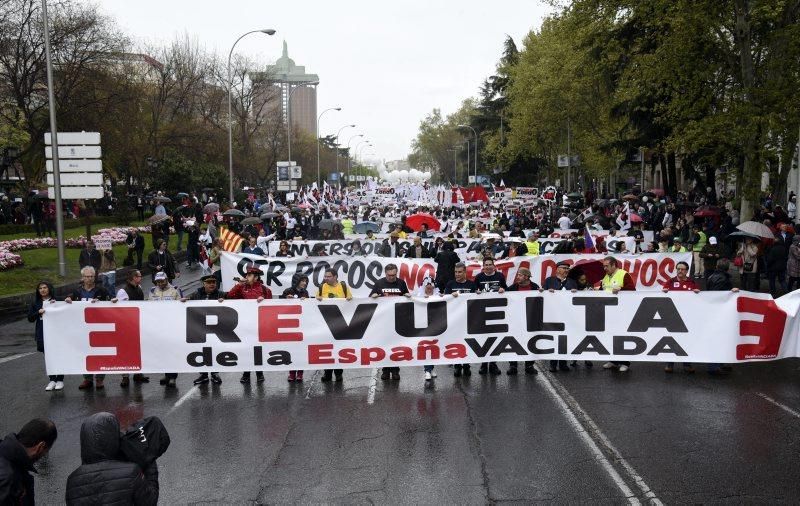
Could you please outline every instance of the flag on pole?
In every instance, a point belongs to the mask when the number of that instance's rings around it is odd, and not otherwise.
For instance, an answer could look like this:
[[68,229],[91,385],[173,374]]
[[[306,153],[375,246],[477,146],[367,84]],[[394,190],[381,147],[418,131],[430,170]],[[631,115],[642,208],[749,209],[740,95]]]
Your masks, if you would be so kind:
[[243,238],[238,234],[232,231],[226,227],[220,227],[220,232],[219,237],[223,244],[223,250],[229,252],[238,252],[243,242]]
[[584,241],[586,250],[594,250],[595,246],[593,239],[588,228],[588,226],[584,226]]
[[616,219],[616,223],[620,226],[620,230],[628,230],[631,226],[630,215],[631,213],[629,204],[626,200],[623,211],[620,213]]

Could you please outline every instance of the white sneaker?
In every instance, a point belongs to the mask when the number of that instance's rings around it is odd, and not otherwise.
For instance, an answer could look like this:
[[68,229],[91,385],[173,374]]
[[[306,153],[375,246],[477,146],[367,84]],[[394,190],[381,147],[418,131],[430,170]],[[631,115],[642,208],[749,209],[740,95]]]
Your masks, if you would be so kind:
[[432,378],[436,378],[437,377],[437,373],[435,371],[431,371],[430,373],[432,377]]
[[63,390],[64,386],[64,382],[62,381],[56,381],[55,384],[55,388],[53,388],[57,391],[60,390]]
[[424,374],[424,379],[427,381],[431,380],[433,376],[432,376],[431,372],[426,371]]
[[606,362],[603,366],[604,369],[612,369],[618,366],[612,362]]
[[629,370],[629,366],[624,365],[620,365],[622,366],[619,366],[619,372],[627,372]]
[[46,391],[51,391],[55,389],[56,383],[55,381],[50,381],[45,388]]

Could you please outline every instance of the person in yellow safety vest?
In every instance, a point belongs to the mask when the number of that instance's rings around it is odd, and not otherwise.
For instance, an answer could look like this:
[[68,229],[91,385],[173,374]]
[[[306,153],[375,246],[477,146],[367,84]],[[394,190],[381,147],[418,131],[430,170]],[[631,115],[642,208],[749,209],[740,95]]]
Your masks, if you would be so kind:
[[[635,291],[635,285],[630,274],[619,268],[619,263],[614,257],[608,256],[603,259],[603,268],[606,274],[601,281],[599,288],[604,291],[616,294],[620,291]],[[630,366],[630,362],[624,361],[617,362],[613,361],[604,364],[604,369],[612,369],[616,368],[621,372],[625,372],[629,370]]]
[[536,256],[540,254],[540,245],[538,242],[538,236],[534,233],[529,235],[527,240],[525,244],[527,248],[526,256]]
[[676,237],[673,241],[673,246],[667,251],[670,253],[682,253],[687,252],[687,250],[682,244],[681,240],[677,238]]
[[694,276],[696,278],[703,277],[705,272],[704,267],[704,260],[699,254],[706,245],[708,241],[708,238],[706,234],[698,224],[693,227],[693,238],[695,241],[692,250],[693,254]]
[[352,218],[347,214],[341,221],[343,234],[353,234],[353,230],[355,223]]

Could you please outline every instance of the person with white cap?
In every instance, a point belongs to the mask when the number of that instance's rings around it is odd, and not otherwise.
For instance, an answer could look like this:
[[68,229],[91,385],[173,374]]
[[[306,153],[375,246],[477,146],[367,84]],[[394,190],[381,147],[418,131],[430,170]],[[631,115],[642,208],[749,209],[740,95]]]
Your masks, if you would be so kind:
[[[425,298],[440,297],[441,293],[430,276],[426,276],[423,280],[419,288],[415,291],[414,296]],[[424,365],[424,377],[425,381],[430,381],[438,376],[434,371],[434,365]]]
[[718,260],[724,256],[724,252],[718,242],[717,236],[710,236],[708,241],[699,252],[699,256],[703,264],[704,278],[707,280],[710,275],[715,271]]
[[[148,300],[153,301],[179,301],[183,296],[180,289],[170,284],[168,277],[166,272],[162,271],[156,273],[154,277],[155,285],[150,289],[149,293]],[[173,389],[176,385],[177,373],[165,373],[164,377],[159,382],[160,384]]]

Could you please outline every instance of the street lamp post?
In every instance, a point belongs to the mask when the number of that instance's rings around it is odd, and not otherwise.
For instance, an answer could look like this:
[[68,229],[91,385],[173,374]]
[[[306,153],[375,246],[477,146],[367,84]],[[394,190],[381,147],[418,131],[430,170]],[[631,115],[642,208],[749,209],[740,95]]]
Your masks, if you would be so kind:
[[337,111],[341,111],[341,107],[334,107],[326,109],[320,113],[317,119],[316,126],[317,155],[317,183],[318,187],[321,187],[320,172],[320,150],[319,127],[319,123],[321,119],[322,115],[329,111],[333,110]]
[[336,173],[339,174],[339,144],[338,140],[341,132],[346,128],[353,128],[357,125],[353,124],[351,125],[346,125],[339,129],[339,130],[336,135],[335,140],[336,138]]
[[45,49],[49,112],[51,132],[51,137],[53,168],[54,196],[56,211],[56,225],[58,268],[60,277],[66,277],[66,264],[64,240],[62,200],[61,196],[60,171],[58,149],[56,111],[55,107],[53,75],[47,8],[46,0],[42,0],[42,12]]
[[313,82],[303,83],[297,86],[293,87],[289,84],[289,91],[287,101],[287,133],[288,155],[288,160],[291,166],[291,136],[292,132],[291,115],[291,102],[292,96],[296,90],[313,86],[318,86],[320,81],[315,81]]
[[350,144],[352,140],[358,137],[364,137],[364,135],[362,134],[357,134],[353,136],[348,140],[347,148],[348,146],[348,153],[347,174],[347,180],[349,184],[350,176],[350,163],[351,159]]
[[[354,147],[355,159],[359,161],[359,149],[364,149],[362,148],[368,146],[372,146],[372,145],[369,140],[365,139],[361,141]],[[363,146],[361,145],[365,143],[367,143]]]
[[457,145],[452,148],[453,149],[449,149],[446,151],[452,151],[454,155],[454,176],[453,185],[457,184],[457,152],[464,147],[461,145]]
[[476,130],[472,126],[463,124],[458,126],[458,128],[469,128],[473,133],[475,137],[474,148],[474,154],[475,180],[475,184],[477,184],[478,159],[478,136]]
[[232,89],[233,85],[231,75],[231,64],[232,54],[239,41],[246,36],[253,33],[263,33],[271,36],[277,32],[273,29],[261,29],[247,32],[240,36],[234,43],[229,53],[227,65],[228,95],[228,120],[229,148],[229,201],[232,205],[234,199],[233,182],[233,169],[232,146]]

